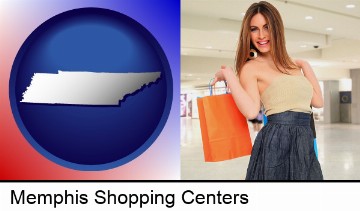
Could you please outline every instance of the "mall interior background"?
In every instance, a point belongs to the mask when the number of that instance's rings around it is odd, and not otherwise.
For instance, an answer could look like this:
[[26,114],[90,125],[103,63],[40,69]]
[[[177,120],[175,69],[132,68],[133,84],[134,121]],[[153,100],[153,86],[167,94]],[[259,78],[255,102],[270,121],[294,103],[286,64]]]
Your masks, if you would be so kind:
[[[338,125],[356,130],[360,120],[360,0],[293,0],[289,1],[277,0],[269,0],[280,12],[285,26],[286,46],[291,57],[304,59],[310,62],[322,88],[325,104],[323,108],[314,110],[317,128],[322,133],[321,128],[331,125]],[[198,135],[199,129],[196,98],[209,95],[209,82],[221,65],[234,66],[234,60],[242,18],[247,8],[255,1],[247,0],[182,0],[181,23],[181,104],[181,127],[182,161],[186,162],[189,158],[185,155],[189,149],[189,143],[202,137]],[[182,163],[182,168],[186,178],[191,179],[190,173],[191,163]],[[224,92],[223,84],[219,83],[216,87],[218,94]],[[319,142],[321,148],[326,143]],[[200,156],[197,162],[201,162],[202,157]],[[346,133],[339,132],[343,137]]]

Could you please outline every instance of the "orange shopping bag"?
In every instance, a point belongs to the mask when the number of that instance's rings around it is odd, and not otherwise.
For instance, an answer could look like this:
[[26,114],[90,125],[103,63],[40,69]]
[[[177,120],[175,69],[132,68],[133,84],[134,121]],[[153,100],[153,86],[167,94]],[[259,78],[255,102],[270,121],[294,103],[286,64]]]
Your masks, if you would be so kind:
[[200,98],[197,99],[199,115],[203,146],[205,161],[208,162],[212,162],[228,160],[251,154],[252,146],[247,120],[238,109],[231,94],[223,94],[221,95],[213,95]]

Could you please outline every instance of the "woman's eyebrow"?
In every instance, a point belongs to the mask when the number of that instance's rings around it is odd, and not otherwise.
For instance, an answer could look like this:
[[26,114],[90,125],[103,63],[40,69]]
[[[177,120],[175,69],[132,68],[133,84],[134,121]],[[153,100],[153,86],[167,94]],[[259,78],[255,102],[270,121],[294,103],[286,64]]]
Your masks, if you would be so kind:
[[[249,26],[252,28],[258,28],[258,26]],[[263,27],[268,26],[268,23],[267,23],[262,26]]]

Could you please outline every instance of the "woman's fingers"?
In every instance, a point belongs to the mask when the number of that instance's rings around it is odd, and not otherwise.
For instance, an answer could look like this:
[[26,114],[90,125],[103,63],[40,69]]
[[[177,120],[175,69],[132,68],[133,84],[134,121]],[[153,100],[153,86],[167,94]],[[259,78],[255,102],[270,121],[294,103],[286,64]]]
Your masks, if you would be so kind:
[[216,82],[225,80],[223,74],[222,70],[225,69],[226,69],[226,65],[221,65],[221,68],[218,72],[217,71],[213,80],[210,84],[210,85],[214,85]]
[[215,77],[212,81],[210,85],[212,86],[215,85],[215,84],[218,80],[216,76]]

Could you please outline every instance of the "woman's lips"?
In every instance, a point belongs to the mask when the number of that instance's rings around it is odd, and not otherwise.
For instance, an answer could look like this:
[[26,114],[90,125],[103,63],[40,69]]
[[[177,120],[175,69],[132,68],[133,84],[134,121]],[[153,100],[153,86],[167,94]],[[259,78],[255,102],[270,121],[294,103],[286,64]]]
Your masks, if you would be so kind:
[[269,40],[265,41],[258,41],[257,43],[261,46],[263,46],[269,43]]

